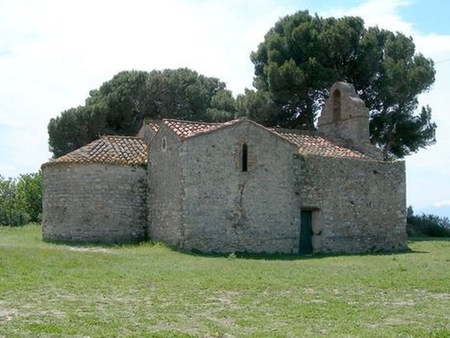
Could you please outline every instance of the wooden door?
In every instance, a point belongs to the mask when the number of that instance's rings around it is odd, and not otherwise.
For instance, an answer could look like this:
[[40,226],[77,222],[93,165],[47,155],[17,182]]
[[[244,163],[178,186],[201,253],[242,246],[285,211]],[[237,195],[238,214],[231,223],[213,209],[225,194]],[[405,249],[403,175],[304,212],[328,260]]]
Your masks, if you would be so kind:
[[313,250],[312,243],[312,211],[308,210],[301,210],[301,222],[299,252],[300,254],[305,255],[312,254]]

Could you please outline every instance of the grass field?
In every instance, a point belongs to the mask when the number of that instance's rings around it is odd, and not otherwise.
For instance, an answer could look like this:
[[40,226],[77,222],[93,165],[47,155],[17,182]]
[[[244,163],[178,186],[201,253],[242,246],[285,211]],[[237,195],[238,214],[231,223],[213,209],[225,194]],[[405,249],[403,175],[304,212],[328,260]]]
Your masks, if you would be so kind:
[[239,258],[233,255],[226,257],[212,257],[189,255],[173,251],[161,245],[146,244],[134,246],[107,247],[95,246],[85,247],[46,243],[41,240],[40,226],[28,226],[23,228],[0,228],[0,337],[450,337],[450,240],[419,240],[410,242],[411,253],[392,255],[333,256],[304,258],[296,256]]

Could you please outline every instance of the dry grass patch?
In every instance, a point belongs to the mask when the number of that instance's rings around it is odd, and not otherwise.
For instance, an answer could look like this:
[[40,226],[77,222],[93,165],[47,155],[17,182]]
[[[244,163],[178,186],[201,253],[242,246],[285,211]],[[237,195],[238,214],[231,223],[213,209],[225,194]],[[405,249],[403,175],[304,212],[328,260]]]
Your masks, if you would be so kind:
[[30,226],[23,228],[0,228],[0,337],[301,337],[450,337],[450,241],[419,241],[409,243],[414,252],[400,255],[373,255],[307,258],[262,256],[243,259],[236,257],[210,257],[190,255],[175,252],[161,245],[148,244],[116,247],[59,245],[42,242],[38,226]]

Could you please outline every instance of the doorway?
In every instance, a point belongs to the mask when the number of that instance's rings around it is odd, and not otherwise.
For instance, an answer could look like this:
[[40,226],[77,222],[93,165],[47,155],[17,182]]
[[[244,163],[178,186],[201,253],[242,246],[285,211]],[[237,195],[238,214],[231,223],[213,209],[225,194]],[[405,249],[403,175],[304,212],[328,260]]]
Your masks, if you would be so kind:
[[299,254],[304,255],[309,255],[313,253],[312,238],[313,233],[312,228],[313,212],[310,210],[301,210],[301,222],[300,237],[299,250]]

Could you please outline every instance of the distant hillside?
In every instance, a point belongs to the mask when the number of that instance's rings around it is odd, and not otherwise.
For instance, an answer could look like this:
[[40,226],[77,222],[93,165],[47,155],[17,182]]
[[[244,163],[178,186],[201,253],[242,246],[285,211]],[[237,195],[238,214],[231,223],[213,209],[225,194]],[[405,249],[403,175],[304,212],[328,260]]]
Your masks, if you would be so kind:
[[427,214],[431,214],[436,215],[440,217],[445,217],[450,218],[450,205],[443,205],[441,206],[429,206],[415,210],[414,209],[414,214],[417,215],[421,215],[422,213]]

